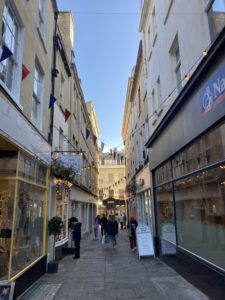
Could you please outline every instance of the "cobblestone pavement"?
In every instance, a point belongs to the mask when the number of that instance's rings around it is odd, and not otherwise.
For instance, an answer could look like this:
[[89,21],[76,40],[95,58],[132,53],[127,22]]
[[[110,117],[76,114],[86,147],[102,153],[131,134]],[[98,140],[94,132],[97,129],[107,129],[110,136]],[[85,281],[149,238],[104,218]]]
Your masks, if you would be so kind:
[[120,231],[117,239],[118,243],[115,249],[110,245],[102,245],[100,240],[95,241],[92,236],[86,238],[81,241],[81,258],[73,260],[71,255],[66,256],[60,261],[58,273],[52,274],[46,274],[39,279],[39,284],[52,284],[61,285],[53,300],[128,300],[132,299],[149,300],[167,299],[174,300],[195,300],[199,299],[204,300],[209,299],[204,294],[189,283],[171,268],[166,265],[157,258],[143,258],[139,260],[137,254],[130,251],[127,234],[126,230]]

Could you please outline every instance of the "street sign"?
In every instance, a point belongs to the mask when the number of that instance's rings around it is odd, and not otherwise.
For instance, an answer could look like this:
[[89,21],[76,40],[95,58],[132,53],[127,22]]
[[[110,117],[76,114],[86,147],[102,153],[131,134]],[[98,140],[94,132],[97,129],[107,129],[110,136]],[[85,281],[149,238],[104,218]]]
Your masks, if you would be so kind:
[[150,230],[148,226],[144,224],[140,224],[136,229],[136,236],[138,252],[139,259],[143,256],[154,256],[154,251],[152,235]]

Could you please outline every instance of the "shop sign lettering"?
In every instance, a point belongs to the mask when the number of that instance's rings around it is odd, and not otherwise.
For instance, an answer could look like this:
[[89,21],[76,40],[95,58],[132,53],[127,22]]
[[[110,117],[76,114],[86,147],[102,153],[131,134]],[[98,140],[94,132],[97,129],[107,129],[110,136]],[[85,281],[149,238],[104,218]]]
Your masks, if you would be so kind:
[[218,105],[221,101],[225,100],[225,65],[224,65],[219,69],[218,69],[214,76],[209,80],[202,90],[200,94],[201,104],[201,112],[204,117],[209,111],[210,111]]

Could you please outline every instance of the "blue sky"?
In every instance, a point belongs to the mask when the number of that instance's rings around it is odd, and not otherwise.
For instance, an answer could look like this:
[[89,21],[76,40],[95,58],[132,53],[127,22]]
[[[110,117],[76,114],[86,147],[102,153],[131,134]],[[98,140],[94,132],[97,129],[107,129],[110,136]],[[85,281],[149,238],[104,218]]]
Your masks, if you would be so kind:
[[86,101],[92,100],[96,110],[100,132],[99,143],[104,142],[107,147],[123,147],[121,133],[122,124],[126,95],[127,83],[133,66],[135,65],[140,37],[138,30],[140,17],[140,4],[139,0],[57,0],[59,10],[70,10],[73,14],[75,25],[74,42],[75,60],[80,78],[82,83],[82,88],[84,95]]

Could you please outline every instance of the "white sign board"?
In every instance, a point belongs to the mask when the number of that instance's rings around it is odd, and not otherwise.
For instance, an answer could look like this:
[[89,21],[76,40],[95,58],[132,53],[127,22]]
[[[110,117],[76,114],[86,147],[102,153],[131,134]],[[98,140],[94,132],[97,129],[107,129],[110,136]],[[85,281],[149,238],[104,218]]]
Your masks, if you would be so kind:
[[140,224],[136,229],[136,237],[138,250],[139,260],[141,256],[154,256],[154,251],[152,235],[150,230],[148,226],[143,224]]
[[162,238],[161,245],[162,254],[176,254],[176,242],[175,227],[173,223],[165,223],[161,225],[161,234]]
[[79,155],[61,155],[59,159],[58,160],[59,163],[62,163],[63,166],[67,168],[72,168],[75,172],[79,174],[81,173],[82,157]]

